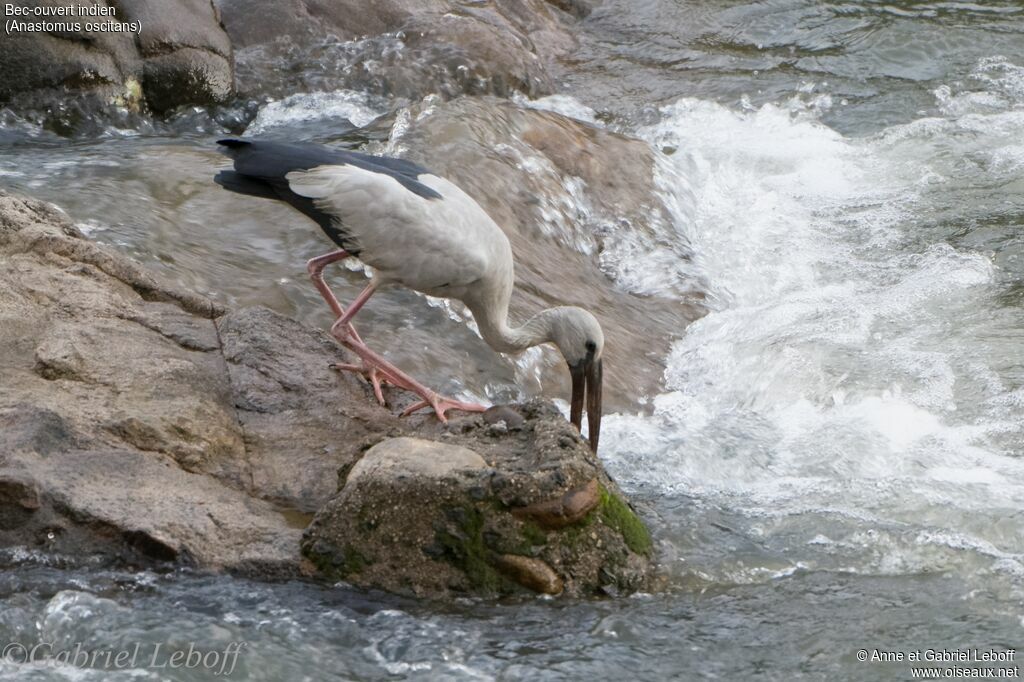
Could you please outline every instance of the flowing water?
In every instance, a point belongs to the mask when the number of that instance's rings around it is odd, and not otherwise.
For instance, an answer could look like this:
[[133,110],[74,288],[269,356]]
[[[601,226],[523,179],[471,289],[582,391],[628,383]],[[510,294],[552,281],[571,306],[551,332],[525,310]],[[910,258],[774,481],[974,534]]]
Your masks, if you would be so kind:
[[[1024,97],[1024,7],[1018,2],[608,0],[581,24],[582,47],[560,75],[561,95],[533,102],[646,140],[658,150],[657,188],[673,212],[672,235],[695,253],[682,275],[706,284],[710,314],[680,330],[666,359],[665,387],[643,413],[609,415],[601,456],[653,526],[669,584],[664,593],[585,603],[541,599],[500,603],[466,600],[439,607],[354,590],[174,573],[130,575],[99,568],[65,568],[59,559],[11,552],[0,580],[0,640],[118,650],[135,644],[215,648],[245,641],[237,679],[292,680],[413,678],[460,679],[911,679],[911,663],[860,662],[857,651],[1015,649],[1024,634]],[[218,160],[206,151],[220,130],[216,120],[194,111],[169,124],[130,123],[68,142],[9,115],[0,129],[0,180],[61,205],[93,237],[120,247],[179,281],[233,304],[262,303],[322,326],[327,320],[302,276],[303,260],[323,249],[322,238],[270,203],[239,217],[208,182]],[[335,91],[264,105],[253,126],[301,136],[324,135],[343,116],[360,126],[388,107],[368,94]],[[459,322],[412,294],[395,293],[366,310],[369,333],[473,334]],[[0,663],[0,679],[212,679],[210,671],[143,667],[117,673],[48,664]],[[614,285],[639,291],[647,284],[635,252]],[[401,360],[438,381],[451,370],[412,353]],[[467,340],[485,370],[500,376],[508,364]],[[347,295],[357,291],[365,275],[353,270],[337,283]],[[483,395],[494,387],[460,385],[466,392]]]

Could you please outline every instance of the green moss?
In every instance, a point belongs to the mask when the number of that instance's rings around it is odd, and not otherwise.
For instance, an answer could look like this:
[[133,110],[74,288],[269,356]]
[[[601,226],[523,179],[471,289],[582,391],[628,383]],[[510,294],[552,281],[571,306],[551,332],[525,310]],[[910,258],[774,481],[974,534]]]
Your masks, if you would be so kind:
[[344,579],[351,575],[359,573],[372,563],[367,557],[350,545],[346,545],[343,551],[339,551],[325,542],[320,541],[307,545],[303,545],[303,553],[317,568],[322,574],[335,579]]
[[456,528],[452,530],[446,529],[438,531],[436,536],[437,542],[445,549],[444,556],[449,562],[461,569],[474,587],[493,592],[500,592],[505,586],[505,580],[492,566],[489,560],[491,551],[486,547],[483,536],[484,524],[484,514],[473,506],[449,510],[448,516],[456,521]]
[[532,521],[520,521],[517,526],[517,532],[506,537],[500,536],[491,536],[485,539],[489,548],[500,554],[512,554],[526,556],[535,556],[536,552],[535,548],[546,545],[548,540],[546,532]]
[[637,554],[647,555],[652,551],[653,543],[650,535],[645,525],[623,500],[609,492],[605,487],[600,486],[600,502],[597,510],[604,524],[620,533],[628,547]]
[[544,530],[540,528],[537,524],[531,521],[525,521],[523,524],[522,533],[524,540],[531,546],[538,546],[547,544],[547,535]]
[[338,573],[343,577],[362,572],[370,563],[368,559],[350,545],[346,545],[345,549],[343,562],[338,569]]

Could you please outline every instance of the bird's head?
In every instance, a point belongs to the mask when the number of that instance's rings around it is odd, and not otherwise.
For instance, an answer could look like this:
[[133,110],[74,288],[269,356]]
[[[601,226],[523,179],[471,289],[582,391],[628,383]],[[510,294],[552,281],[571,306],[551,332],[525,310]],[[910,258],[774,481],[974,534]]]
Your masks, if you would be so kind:
[[597,452],[602,412],[602,356],[604,344],[603,332],[596,318],[589,312],[579,307],[560,307],[551,323],[551,340],[559,349],[568,364],[572,381],[572,390],[570,406],[570,422],[581,430],[583,406],[586,402],[589,431],[589,439],[592,450]]

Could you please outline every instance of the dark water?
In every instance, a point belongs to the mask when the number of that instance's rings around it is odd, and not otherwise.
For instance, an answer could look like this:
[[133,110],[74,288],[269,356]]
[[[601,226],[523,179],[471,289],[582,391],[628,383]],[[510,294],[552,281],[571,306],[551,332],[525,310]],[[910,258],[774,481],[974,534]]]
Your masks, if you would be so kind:
[[[28,647],[43,640],[59,651],[81,642],[86,650],[132,651],[137,640],[147,643],[138,659],[151,664],[156,643],[167,643],[157,654],[157,665],[167,662],[164,652],[187,649],[193,641],[207,651],[227,651],[231,643],[246,642],[231,678],[261,680],[440,679],[691,679],[901,679],[902,665],[858,663],[855,652],[862,646],[933,649],[962,647],[967,629],[977,639],[1004,647],[1016,644],[1006,634],[1019,625],[1016,617],[994,611],[991,599],[960,599],[968,590],[959,579],[940,575],[897,577],[859,576],[848,573],[799,572],[769,585],[718,586],[699,591],[680,589],[670,594],[582,604],[542,601],[498,604],[466,601],[432,608],[393,598],[295,584],[272,586],[222,578],[131,576],[94,572],[87,579],[44,569],[22,569],[16,577],[5,577],[0,593],[6,604],[0,623]],[[9,679],[38,680],[216,679],[218,670],[81,671],[44,664],[29,666],[3,665]],[[825,612],[833,614],[827,627],[808,628],[808,615]],[[950,604],[936,613],[938,602]]]
[[[592,603],[543,600],[427,606],[384,596],[302,584],[270,585],[184,574],[137,576],[39,566],[40,558],[15,556],[0,581],[0,641],[86,643],[95,649],[196,641],[210,650],[244,640],[238,679],[664,679],[911,679],[911,663],[859,662],[859,649],[899,652],[1015,648],[1024,631],[1024,9],[1018,2],[607,1],[581,24],[582,47],[557,75],[562,95],[522,105],[554,108],[646,140],[661,152],[656,186],[673,208],[675,237],[689,241],[696,256],[684,274],[708,283],[712,312],[674,339],[662,394],[651,399],[651,414],[609,416],[602,456],[654,527],[670,588],[665,593]],[[60,204],[92,235],[229,304],[262,303],[317,325],[327,320],[303,276],[303,262],[324,248],[320,237],[268,202],[241,216],[207,178],[222,161],[207,149],[220,130],[200,111],[165,128],[126,127],[68,143],[9,117],[3,128],[0,181]],[[410,350],[394,349],[400,362],[442,387],[462,361],[477,363],[489,383],[453,385],[473,395],[515,390],[538,358],[498,359],[441,305],[398,292],[373,302],[360,327],[371,338],[402,329]],[[302,136],[331,129],[342,116],[364,124],[390,105],[363,93],[335,92],[294,98],[262,108],[255,128]],[[140,669],[116,673],[0,662],[0,676],[12,679],[215,679],[209,670]],[[625,248],[606,264],[617,286],[639,292],[663,285],[664,270],[650,271],[661,254]],[[442,333],[460,350],[454,360],[417,351]],[[336,277],[342,297],[355,295],[366,276],[356,270]]]

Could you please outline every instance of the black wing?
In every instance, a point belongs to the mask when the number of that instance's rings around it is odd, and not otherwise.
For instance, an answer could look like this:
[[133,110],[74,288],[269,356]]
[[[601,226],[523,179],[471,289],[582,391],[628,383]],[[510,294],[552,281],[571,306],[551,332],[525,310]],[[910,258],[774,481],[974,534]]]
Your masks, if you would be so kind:
[[298,195],[290,189],[286,176],[291,171],[306,170],[327,165],[350,165],[392,177],[410,191],[427,199],[442,199],[440,194],[418,181],[418,176],[431,172],[408,160],[377,156],[305,143],[283,143],[253,140],[224,139],[217,142],[224,147],[224,152],[234,160],[234,171],[222,171],[215,176],[215,181],[228,190],[246,195],[283,200],[315,221],[334,242],[354,255],[358,255],[341,222],[340,217],[318,208],[312,199]]

